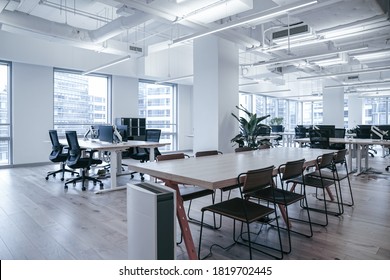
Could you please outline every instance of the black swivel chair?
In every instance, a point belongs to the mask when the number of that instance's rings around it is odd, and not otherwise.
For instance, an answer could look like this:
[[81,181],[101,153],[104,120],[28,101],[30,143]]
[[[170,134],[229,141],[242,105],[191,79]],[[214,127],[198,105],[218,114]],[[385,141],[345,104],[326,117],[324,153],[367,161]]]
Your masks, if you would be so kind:
[[[149,161],[150,155],[149,149],[147,148],[136,148],[134,153],[130,155],[130,158],[138,160],[142,162],[144,162]],[[152,142],[159,142],[161,134],[161,130],[159,129],[146,129],[145,132],[145,141]],[[161,154],[158,148],[154,148],[154,152],[155,158]],[[144,174],[140,173],[141,179],[143,182],[144,178]]]
[[329,132],[328,130],[316,129],[309,129],[310,147],[310,148],[329,149],[330,145],[329,140]]
[[[100,189],[103,189],[103,185],[102,181],[96,178],[87,175],[88,170],[90,169],[92,165],[102,164],[102,160],[93,158],[93,154],[97,151],[95,150],[87,150],[80,147],[79,145],[76,131],[67,131],[65,132],[69,148],[69,156],[66,161],[67,166],[74,169],[78,168],[82,169],[81,176],[76,177],[66,181],[64,188],[67,189],[68,187],[67,185],[71,183],[76,184],[76,182],[81,181],[82,183],[82,191],[86,190],[85,181],[93,181],[94,185],[99,182]],[[86,154],[85,156],[82,154]]]
[[51,176],[56,177],[57,172],[62,174],[61,181],[64,181],[64,176],[65,172],[69,172],[73,175],[78,173],[73,170],[67,169],[66,170],[66,165],[65,163],[68,157],[68,152],[65,152],[65,145],[63,145],[59,142],[58,135],[56,130],[49,130],[49,134],[52,145],[52,150],[49,156],[49,160],[55,163],[60,163],[60,168],[59,170],[53,171],[48,172],[45,179],[48,180],[50,175]]
[[[333,138],[339,138],[343,139],[345,138],[346,130],[345,128],[335,128],[335,137]],[[346,147],[345,143],[332,143],[334,144],[330,144],[330,149],[334,149],[339,150],[345,149]]]

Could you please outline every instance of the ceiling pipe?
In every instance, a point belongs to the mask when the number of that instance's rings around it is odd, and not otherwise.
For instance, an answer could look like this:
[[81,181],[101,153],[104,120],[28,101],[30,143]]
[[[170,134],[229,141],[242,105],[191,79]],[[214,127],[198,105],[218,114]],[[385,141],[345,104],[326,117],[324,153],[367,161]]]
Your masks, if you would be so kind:
[[140,12],[128,17],[120,17],[95,30],[87,30],[70,26],[66,24],[58,23],[16,11],[12,12],[5,10],[0,14],[0,23],[21,29],[53,37],[87,43],[98,44],[103,42],[122,33],[124,30],[132,28],[152,18],[151,16]]
[[[129,0],[122,1],[115,1],[121,4],[125,4],[127,6],[152,15],[158,20],[166,20],[172,23],[175,23],[196,30],[207,31],[210,25],[204,25],[197,23],[185,18],[180,18],[166,11],[160,9],[154,8],[146,4]],[[221,36],[220,37],[230,41],[233,41],[247,48],[251,48],[256,47],[260,45],[259,41],[248,36],[232,30],[227,30],[217,35]],[[212,24],[210,26],[218,26]]]

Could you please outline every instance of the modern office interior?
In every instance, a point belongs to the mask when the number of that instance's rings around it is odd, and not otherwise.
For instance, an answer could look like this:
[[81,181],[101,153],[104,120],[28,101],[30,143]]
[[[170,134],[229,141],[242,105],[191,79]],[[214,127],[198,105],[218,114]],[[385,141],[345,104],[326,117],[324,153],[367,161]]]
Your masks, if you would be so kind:
[[[297,127],[343,129],[346,139],[356,139],[356,132],[368,127],[368,135],[361,138],[372,141],[361,143],[364,154],[358,156],[346,141],[350,182],[342,181],[342,187],[345,203],[330,203],[330,208],[339,206],[340,213],[329,216],[327,226],[314,224],[311,238],[293,233],[281,232],[283,246],[291,245],[291,252],[282,252],[283,259],[307,259],[390,260],[390,217],[388,204],[390,197],[389,147],[390,105],[390,40],[389,1],[383,0],[195,0],[107,0],[47,1],[0,0],[0,259],[127,259],[131,250],[127,222],[128,208],[126,190],[104,191],[118,185],[147,182],[150,175],[137,172],[112,179],[102,178],[102,194],[99,184],[88,183],[82,190],[79,181],[64,188],[64,182],[78,175],[66,174],[63,182],[60,175],[47,177],[47,172],[59,169],[59,163],[49,161],[52,148],[48,131],[55,130],[63,144],[66,139],[65,131],[76,131],[81,143],[88,129],[106,125],[127,126],[126,137],[129,141],[144,141],[146,130],[161,130],[158,151],[162,154],[184,153],[193,159],[198,151],[217,150],[224,157],[234,153],[238,145],[230,140],[240,132],[239,124],[232,114],[242,117],[246,116],[237,106],[242,106],[259,117],[270,115],[261,122],[272,126],[274,121],[283,126],[279,141],[271,137],[269,150],[294,149],[312,149],[309,143],[295,141]],[[231,242],[232,222],[224,218],[219,229],[202,228],[202,250],[198,251],[201,227],[188,218],[196,254],[205,256],[215,241]],[[256,250],[249,257],[247,245],[237,245],[228,250],[214,247],[208,259],[276,259]],[[175,226],[174,258],[190,259],[188,240],[180,241],[181,224]],[[210,204],[210,197],[202,197],[191,202],[191,215],[201,219],[202,208]],[[268,228],[257,236],[271,246],[276,242],[277,231]],[[115,168],[127,170],[127,164],[151,164],[131,158],[115,164]],[[104,165],[112,165],[106,155],[99,166],[93,166],[89,173],[104,170]],[[222,193],[224,199],[241,195],[238,189]],[[214,190],[216,201],[222,200],[219,190]],[[296,207],[290,213],[303,213],[301,207]],[[261,150],[246,152],[258,155],[261,162]],[[322,214],[314,213],[312,219],[323,218]],[[212,224],[212,215],[206,212],[206,218]],[[260,231],[263,224],[254,224],[254,228]],[[305,228],[293,223],[297,230]],[[183,202],[187,211],[190,204]],[[334,138],[334,129],[328,137]]]

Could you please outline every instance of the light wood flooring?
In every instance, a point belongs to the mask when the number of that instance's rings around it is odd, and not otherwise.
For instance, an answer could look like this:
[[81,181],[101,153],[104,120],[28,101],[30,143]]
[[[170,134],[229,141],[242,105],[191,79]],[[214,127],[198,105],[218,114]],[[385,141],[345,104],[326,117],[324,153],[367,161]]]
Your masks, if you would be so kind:
[[[126,190],[97,194],[93,192],[99,188],[91,183],[87,191],[81,191],[80,186],[69,186],[69,191],[64,191],[63,184],[58,177],[45,180],[46,172],[58,168],[55,164],[41,166],[0,169],[0,259],[51,259],[96,259],[113,260],[126,259],[128,250],[126,212]],[[370,159],[370,165],[382,174],[370,173],[358,176],[350,175],[356,206],[345,208],[344,214],[340,217],[329,216],[329,226],[313,226],[314,236],[310,238],[292,234],[292,252],[283,259],[319,259],[366,260],[390,259],[390,173],[383,169],[390,164],[390,157],[383,158],[378,155]],[[228,220],[223,220],[222,228],[218,230],[204,229],[202,245],[202,256],[207,255],[210,244],[217,242],[224,246],[229,245],[232,239],[232,223]],[[210,259],[249,259],[248,247],[237,245],[227,251],[215,248]],[[209,197],[193,201],[191,216],[200,217],[200,208],[204,205],[212,203]],[[271,245],[277,235],[275,230],[265,226],[258,238],[259,242],[266,239]],[[192,235],[197,249],[199,237],[199,225],[191,224]],[[185,245],[176,245],[178,259],[187,259]],[[137,173],[133,179],[125,175],[119,178],[120,184],[140,181]],[[271,259],[268,256],[255,252],[254,259]],[[292,207],[290,213],[300,214],[300,207]],[[312,213],[312,220],[322,219],[323,215]],[[345,200],[349,200],[345,181],[343,187]],[[294,228],[305,230],[304,225],[293,223]],[[287,241],[286,233],[282,231],[282,238],[285,245]],[[259,223],[252,226],[253,231],[260,229]],[[105,187],[109,185],[109,180],[104,180]],[[313,192],[307,195],[313,200]],[[144,241],[141,235],[140,242]],[[178,231],[178,241],[180,236]]]

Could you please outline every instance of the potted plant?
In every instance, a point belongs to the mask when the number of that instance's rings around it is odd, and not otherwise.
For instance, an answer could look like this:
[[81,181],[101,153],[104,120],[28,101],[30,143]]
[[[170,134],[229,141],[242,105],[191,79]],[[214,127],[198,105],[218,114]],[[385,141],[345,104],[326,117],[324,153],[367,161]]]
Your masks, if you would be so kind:
[[261,123],[264,120],[270,116],[270,115],[259,117],[254,113],[249,112],[247,109],[240,104],[240,106],[236,106],[237,109],[243,111],[246,115],[246,117],[239,117],[232,112],[232,116],[239,122],[239,128],[240,132],[235,137],[231,139],[231,142],[238,144],[240,148],[246,146],[254,149],[272,146],[268,139],[259,139],[259,136],[264,135],[264,129],[271,129],[268,125]]

